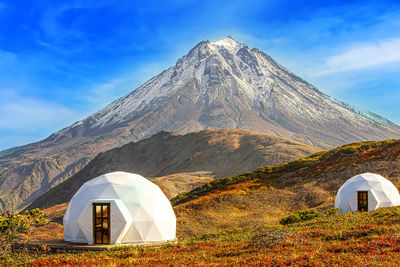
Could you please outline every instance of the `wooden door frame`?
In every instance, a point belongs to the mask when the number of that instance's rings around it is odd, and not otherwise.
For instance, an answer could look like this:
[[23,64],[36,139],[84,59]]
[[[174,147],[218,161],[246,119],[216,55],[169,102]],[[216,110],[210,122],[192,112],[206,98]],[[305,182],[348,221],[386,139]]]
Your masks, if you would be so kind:
[[[102,243],[96,243],[96,206],[103,206],[103,205],[107,206],[107,210],[108,226],[108,244],[112,243],[111,242],[111,225],[110,220],[111,222],[110,211],[110,203],[104,202],[94,202],[92,203],[93,221],[93,244],[98,244],[100,245]],[[101,208],[101,213],[103,213],[103,211]]]
[[361,211],[360,208],[360,195],[365,193],[366,195],[366,210],[364,211],[368,211],[368,191],[362,190],[364,191],[357,191],[357,210]]

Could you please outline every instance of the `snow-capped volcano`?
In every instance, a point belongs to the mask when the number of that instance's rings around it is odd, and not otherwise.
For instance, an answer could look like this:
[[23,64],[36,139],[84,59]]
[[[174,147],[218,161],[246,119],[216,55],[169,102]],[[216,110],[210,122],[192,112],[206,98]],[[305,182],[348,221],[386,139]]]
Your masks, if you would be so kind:
[[148,81],[136,90],[82,121],[86,136],[96,135],[106,129],[129,125],[133,133],[132,137],[136,139],[148,136],[162,130],[186,132],[208,128],[242,128],[260,131],[323,147],[327,147],[362,140],[400,137],[400,128],[375,114],[361,112],[322,93],[313,86],[286,70],[267,55],[256,49],[252,49],[228,37],[214,42],[206,41],[200,42],[186,55],[179,59],[176,64]]
[[251,49],[229,37],[215,42],[205,41],[199,43],[174,65],[148,81],[128,95],[117,100],[98,112],[54,134],[42,141],[0,152],[0,173],[2,181],[0,185],[0,208],[21,207],[29,203],[53,185],[68,178],[82,168],[97,153],[148,137],[163,130],[185,133],[208,128],[237,128],[253,130],[295,140],[323,148],[328,148],[347,143],[364,140],[380,140],[390,138],[400,138],[400,127],[373,113],[363,113],[322,93],[317,89],[281,66],[270,57],[257,49]]

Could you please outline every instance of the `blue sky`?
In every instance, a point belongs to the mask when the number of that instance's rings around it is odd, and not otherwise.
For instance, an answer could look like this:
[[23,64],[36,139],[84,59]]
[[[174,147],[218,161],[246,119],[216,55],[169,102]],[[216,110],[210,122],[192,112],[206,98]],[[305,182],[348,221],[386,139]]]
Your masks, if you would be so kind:
[[262,50],[293,72],[315,85],[322,91],[336,98],[365,110],[371,110],[400,125],[400,18],[400,3],[396,1],[252,1],[185,0],[165,1],[129,1],[119,0],[75,1],[41,1],[0,0],[0,150],[37,141],[103,107],[114,100],[134,90],[142,83],[172,65],[201,40],[216,40],[231,36],[238,41]]

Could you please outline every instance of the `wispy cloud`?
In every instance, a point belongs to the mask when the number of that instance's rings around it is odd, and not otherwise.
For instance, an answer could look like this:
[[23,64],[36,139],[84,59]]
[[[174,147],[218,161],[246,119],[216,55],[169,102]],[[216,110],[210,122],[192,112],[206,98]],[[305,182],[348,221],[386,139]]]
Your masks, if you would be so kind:
[[47,137],[51,133],[67,126],[82,117],[74,110],[57,103],[20,95],[13,91],[0,90],[0,150],[6,149],[12,147],[38,141]]
[[98,20],[100,25],[102,20],[94,17],[102,12],[98,11],[102,8],[118,6],[120,3],[111,0],[89,1],[78,1],[71,3],[56,4],[51,6],[45,6],[40,13],[39,26],[39,31],[36,32],[35,40],[37,44],[54,51],[63,54],[79,53],[88,49],[93,49],[93,46],[99,45],[97,43],[93,44],[93,40],[98,34],[98,32],[90,32],[94,22]]
[[[40,23],[41,31],[36,34],[36,43],[44,47],[64,54],[80,52],[89,46],[89,40],[81,30],[75,26],[76,21],[80,23],[85,20],[84,12],[81,11],[85,9],[78,6],[63,6],[58,8],[50,8],[44,11]],[[62,23],[59,22],[63,15],[74,10],[80,14],[76,16],[75,21],[71,21],[69,26],[67,27]]]
[[69,121],[65,121],[77,116],[74,111],[64,106],[54,102],[40,100],[19,95],[12,91],[1,91],[0,96],[0,128],[15,131],[30,131],[30,129],[46,129],[47,132],[50,129],[55,130],[66,125],[68,123],[72,123]]
[[320,70],[315,73],[318,75],[322,75],[340,72],[351,71],[380,66],[388,64],[400,62],[400,38],[392,38],[394,39],[389,39],[377,41],[372,41],[368,43],[360,43],[352,45],[349,47],[345,48],[343,52],[327,57],[323,65]]
[[100,83],[94,83],[88,88],[82,90],[83,94],[79,96],[90,104],[93,112],[109,104],[113,101],[130,93],[139,87],[148,80],[170,67],[173,63],[166,61],[160,61],[158,62],[153,62],[144,64],[139,67],[134,68],[134,70],[127,71],[115,77]]

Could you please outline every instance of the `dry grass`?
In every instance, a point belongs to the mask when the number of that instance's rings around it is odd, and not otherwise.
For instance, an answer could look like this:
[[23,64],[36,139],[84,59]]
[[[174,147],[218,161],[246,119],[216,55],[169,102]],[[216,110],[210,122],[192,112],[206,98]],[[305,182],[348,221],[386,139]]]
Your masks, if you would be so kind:
[[215,175],[211,172],[204,171],[185,173],[178,173],[154,178],[150,180],[158,185],[165,195],[170,199],[180,194],[180,193],[190,191],[197,187],[210,182],[215,179]]
[[67,208],[69,203],[64,203],[62,204],[56,205],[50,208],[43,210],[45,217],[48,221],[46,224],[34,230],[33,234],[30,238],[31,241],[37,241],[52,240],[63,239],[63,229],[62,222],[63,216]]
[[378,173],[389,179],[396,185],[400,185],[400,140],[388,140],[380,142],[363,142],[340,147],[327,152],[320,152],[311,156],[276,166],[263,167],[251,172],[234,177],[217,180],[172,199],[178,219],[178,235],[184,238],[241,227],[263,225],[276,223],[279,218],[295,210],[311,208],[326,209],[332,207],[337,190],[348,179],[357,174],[365,172],[373,172]]

